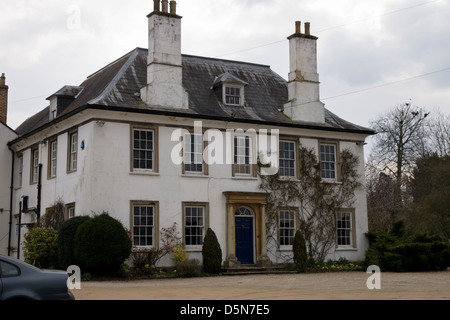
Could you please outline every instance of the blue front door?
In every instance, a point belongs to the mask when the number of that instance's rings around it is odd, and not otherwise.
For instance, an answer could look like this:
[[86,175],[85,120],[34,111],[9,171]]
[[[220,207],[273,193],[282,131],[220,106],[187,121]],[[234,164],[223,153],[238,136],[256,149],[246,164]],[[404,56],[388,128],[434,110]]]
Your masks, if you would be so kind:
[[236,256],[241,264],[254,264],[254,244],[253,217],[240,216],[236,216],[235,221],[236,250]]

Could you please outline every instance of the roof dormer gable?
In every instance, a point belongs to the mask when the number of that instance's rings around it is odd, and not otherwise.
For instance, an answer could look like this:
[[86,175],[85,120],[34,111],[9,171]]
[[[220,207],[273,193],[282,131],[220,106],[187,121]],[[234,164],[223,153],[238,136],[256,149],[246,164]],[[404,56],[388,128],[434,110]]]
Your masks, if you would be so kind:
[[50,111],[49,117],[50,121],[54,119],[66,109],[76,98],[80,94],[84,87],[74,86],[65,86],[59,90],[55,93],[46,99],[50,101]]
[[248,83],[234,75],[228,72],[222,74],[215,77],[212,87],[216,92],[218,96],[222,101],[225,105],[236,106],[245,106],[245,94],[244,90]]

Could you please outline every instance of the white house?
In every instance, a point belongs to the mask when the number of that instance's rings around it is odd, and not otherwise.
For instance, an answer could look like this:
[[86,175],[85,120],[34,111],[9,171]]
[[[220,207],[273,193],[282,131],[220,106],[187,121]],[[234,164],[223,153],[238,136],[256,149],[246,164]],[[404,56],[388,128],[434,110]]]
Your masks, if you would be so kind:
[[[105,211],[122,222],[132,233],[135,246],[145,247],[158,246],[161,242],[160,230],[176,223],[190,257],[201,259],[202,240],[208,227],[212,228],[218,237],[226,264],[261,264],[268,261],[279,262],[292,250],[293,231],[297,228],[294,210],[280,210],[279,233],[284,235],[283,246],[267,246],[265,216],[267,195],[259,187],[259,181],[254,163],[258,152],[258,133],[279,131],[280,141],[280,175],[296,180],[300,144],[314,149],[319,157],[327,155],[322,165],[324,181],[338,183],[338,153],[348,148],[361,159],[357,170],[364,176],[364,151],[361,143],[374,131],[345,121],[324,108],[319,96],[319,77],[317,73],[316,37],[310,35],[308,23],[303,34],[299,22],[294,33],[289,37],[291,66],[287,81],[264,65],[181,54],[181,16],[177,15],[175,1],[155,1],[154,11],[148,15],[149,29],[149,49],[137,48],[91,75],[79,86],[65,86],[49,97],[49,106],[27,120],[16,129],[19,137],[10,141],[9,146],[15,151],[13,212],[17,215],[22,197],[29,196],[28,207],[39,208],[41,216],[58,198],[65,202],[67,218]],[[336,240],[336,246],[329,254],[330,258],[363,259],[368,244],[364,234],[367,230],[366,192],[361,188],[356,191],[353,207],[345,209],[337,218],[349,222],[338,226],[346,237]],[[35,213],[22,213],[24,223],[35,221]],[[37,191],[41,163],[41,197],[38,203]]]

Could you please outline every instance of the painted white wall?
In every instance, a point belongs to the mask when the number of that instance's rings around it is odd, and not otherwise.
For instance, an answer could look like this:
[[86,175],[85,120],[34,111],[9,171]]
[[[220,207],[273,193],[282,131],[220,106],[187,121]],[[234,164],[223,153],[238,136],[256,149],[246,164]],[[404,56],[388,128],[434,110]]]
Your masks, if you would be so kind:
[[6,255],[8,251],[8,245],[9,221],[10,211],[10,195],[12,154],[7,145],[7,143],[18,136],[9,128],[0,122],[0,254]]
[[[81,124],[78,128],[78,168],[76,172],[67,173],[67,156],[68,130],[74,123],[62,123],[58,129],[54,128],[47,133],[43,140],[56,134],[58,138],[58,157],[57,178],[47,179],[48,144],[40,144],[41,161],[43,165],[42,215],[59,197],[66,203],[76,203],[76,215],[88,215],[105,211],[122,222],[126,228],[130,228],[131,201],[159,201],[159,228],[170,227],[175,221],[182,232],[182,202],[203,202],[209,204],[209,225],[215,232],[220,242],[225,260],[226,250],[226,200],[223,193],[229,191],[252,192],[260,192],[258,178],[233,178],[231,165],[223,164],[209,164],[209,176],[191,176],[182,174],[182,167],[173,163],[171,158],[172,150],[179,142],[171,140],[172,132],[181,127],[193,127],[194,120],[160,116],[124,114],[110,112],[88,111],[79,120]],[[158,128],[159,168],[157,173],[136,173],[131,171],[131,127],[136,124],[145,125],[151,124]],[[339,140],[341,150],[348,148],[360,158],[359,170],[362,176],[364,171],[364,159],[363,148],[356,145],[356,141],[364,140],[364,136],[350,133],[336,133],[290,128],[278,128],[281,135],[303,136],[299,140],[302,145],[314,149],[318,155],[318,139],[331,138]],[[350,260],[361,260],[368,245],[363,233],[367,231],[367,219],[365,190],[357,190],[355,206],[357,221],[357,250],[346,250],[333,252],[329,258],[345,257]],[[17,203],[22,195],[29,195],[31,208],[36,205],[36,185],[29,184],[31,150],[24,145],[23,156],[24,166],[22,187],[17,189],[15,195],[16,211],[18,211]],[[242,128],[246,130],[253,126],[257,132],[264,127],[241,124],[226,123],[214,121],[203,121],[203,129],[216,128],[221,130]],[[201,249],[189,253],[194,258],[201,259]],[[274,251],[271,255],[275,262],[282,262],[280,255]],[[104,120],[104,126],[99,126],[96,121],[99,116]],[[31,146],[37,141],[30,139],[26,142]],[[31,219],[31,214],[24,214],[24,220]],[[83,140],[85,149],[81,151],[80,146]]]

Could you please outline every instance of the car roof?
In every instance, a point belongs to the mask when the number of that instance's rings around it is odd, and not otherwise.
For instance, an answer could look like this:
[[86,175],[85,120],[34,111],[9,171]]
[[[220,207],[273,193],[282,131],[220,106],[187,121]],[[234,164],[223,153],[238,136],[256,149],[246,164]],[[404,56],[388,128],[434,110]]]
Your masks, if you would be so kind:
[[19,266],[22,268],[24,268],[36,271],[40,271],[42,270],[38,268],[25,262],[15,258],[6,256],[0,254],[0,260],[4,260],[6,262],[14,264]]

